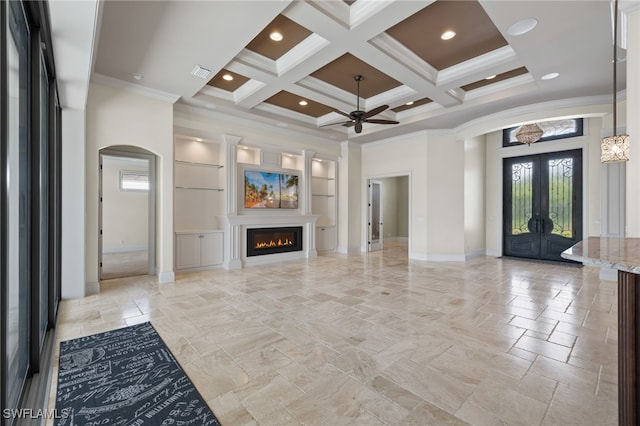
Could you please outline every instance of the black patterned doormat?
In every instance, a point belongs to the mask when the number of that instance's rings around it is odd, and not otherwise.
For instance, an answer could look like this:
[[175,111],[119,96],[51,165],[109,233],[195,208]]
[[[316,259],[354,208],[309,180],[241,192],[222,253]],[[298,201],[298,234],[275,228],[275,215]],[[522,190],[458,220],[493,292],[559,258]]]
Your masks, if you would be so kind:
[[154,328],[149,322],[86,337],[61,342],[60,349],[58,380],[56,400],[56,426],[88,425],[133,426],[166,425],[220,425],[218,421]]

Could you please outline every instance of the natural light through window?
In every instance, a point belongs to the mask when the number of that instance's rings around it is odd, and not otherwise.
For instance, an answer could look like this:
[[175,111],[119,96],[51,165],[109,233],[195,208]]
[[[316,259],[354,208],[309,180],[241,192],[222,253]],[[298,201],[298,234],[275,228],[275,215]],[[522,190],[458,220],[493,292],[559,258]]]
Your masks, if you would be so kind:
[[120,170],[120,191],[149,191],[149,177],[148,172],[144,171],[134,171]]

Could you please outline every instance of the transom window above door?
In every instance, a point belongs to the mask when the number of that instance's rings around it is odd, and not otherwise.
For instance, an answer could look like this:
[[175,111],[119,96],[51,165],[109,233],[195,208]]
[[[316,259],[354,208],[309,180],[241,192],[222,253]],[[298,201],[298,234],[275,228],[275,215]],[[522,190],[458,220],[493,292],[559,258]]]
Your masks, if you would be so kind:
[[[547,121],[536,123],[544,133],[538,141],[535,143],[574,137],[583,136],[583,118],[573,118],[570,119]],[[503,129],[503,147],[515,146],[524,144],[517,140],[516,135],[521,126],[514,127]]]

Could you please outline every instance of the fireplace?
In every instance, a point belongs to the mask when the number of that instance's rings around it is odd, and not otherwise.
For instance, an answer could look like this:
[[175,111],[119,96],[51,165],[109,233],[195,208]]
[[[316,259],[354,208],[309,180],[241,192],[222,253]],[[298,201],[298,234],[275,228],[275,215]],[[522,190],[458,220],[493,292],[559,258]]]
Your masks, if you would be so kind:
[[296,227],[281,227],[259,228],[247,228],[247,257],[272,254],[298,251],[302,251],[302,226]]

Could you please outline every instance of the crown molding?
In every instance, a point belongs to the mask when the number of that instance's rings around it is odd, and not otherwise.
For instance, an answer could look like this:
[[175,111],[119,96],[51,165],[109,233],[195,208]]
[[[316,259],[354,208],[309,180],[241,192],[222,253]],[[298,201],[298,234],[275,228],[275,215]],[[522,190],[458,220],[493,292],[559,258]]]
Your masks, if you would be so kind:
[[92,82],[119,89],[161,101],[174,104],[181,96],[161,91],[114,78],[98,73],[93,73],[91,80]]

